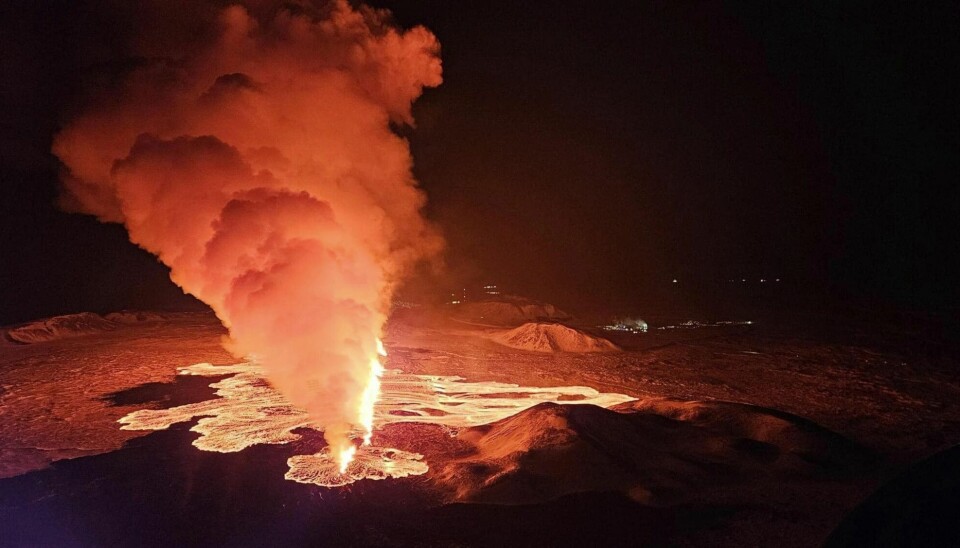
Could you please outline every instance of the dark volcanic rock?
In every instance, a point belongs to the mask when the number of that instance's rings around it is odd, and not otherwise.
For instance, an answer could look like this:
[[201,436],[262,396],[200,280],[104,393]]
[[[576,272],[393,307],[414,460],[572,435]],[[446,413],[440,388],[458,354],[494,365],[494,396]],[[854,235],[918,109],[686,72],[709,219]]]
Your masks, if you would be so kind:
[[797,477],[824,477],[856,475],[873,460],[870,453],[849,440],[801,418],[752,406],[722,402],[685,402],[661,399],[651,399],[620,405],[614,411],[590,405],[561,405],[546,402],[493,424],[464,430],[458,437],[476,447],[473,455],[446,463],[437,472],[438,480],[450,487],[456,499],[515,504],[538,502],[577,492],[619,491],[647,504],[674,504],[690,500],[707,488]]

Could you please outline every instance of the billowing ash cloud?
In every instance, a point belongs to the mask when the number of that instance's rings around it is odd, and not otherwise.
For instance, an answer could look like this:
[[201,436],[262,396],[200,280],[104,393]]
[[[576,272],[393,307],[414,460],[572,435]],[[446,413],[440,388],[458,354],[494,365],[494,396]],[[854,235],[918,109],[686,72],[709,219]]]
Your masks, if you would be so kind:
[[325,429],[333,448],[346,446],[346,432],[358,423],[358,412],[392,290],[417,261],[437,253],[443,242],[419,213],[425,199],[412,176],[408,143],[390,130],[390,123],[412,123],[410,107],[425,87],[441,84],[439,44],[422,26],[403,32],[389,25],[386,13],[352,6],[340,0],[321,5],[267,8],[260,1],[251,7],[197,7],[201,39],[163,35],[132,52],[141,61],[119,84],[93,98],[89,106],[58,135],[53,150],[65,165],[63,203],[69,208],[126,225],[131,241],[157,255],[178,285],[211,306],[230,331],[229,347],[238,355],[253,357],[267,369],[270,381]]

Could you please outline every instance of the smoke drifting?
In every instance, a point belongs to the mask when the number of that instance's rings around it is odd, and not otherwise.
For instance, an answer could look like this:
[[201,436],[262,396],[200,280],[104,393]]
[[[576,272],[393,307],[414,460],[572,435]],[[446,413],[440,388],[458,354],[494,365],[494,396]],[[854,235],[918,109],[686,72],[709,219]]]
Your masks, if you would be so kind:
[[412,163],[407,142],[390,130],[390,123],[412,124],[411,103],[428,87],[441,84],[439,45],[435,37],[421,26],[404,32],[389,25],[388,14],[338,0],[321,5],[222,7],[193,2],[159,9],[193,10],[198,33],[170,32],[134,45],[130,54],[138,63],[118,84],[97,94],[86,108],[57,137],[53,150],[67,167],[62,200],[65,207],[126,225],[131,241],[154,254],[171,269],[172,281],[213,308],[230,333],[228,348],[263,365],[271,382],[324,429],[334,451],[348,447],[348,431],[361,425],[360,409],[392,292],[417,261],[436,255],[443,241],[419,213],[425,199],[411,174]]

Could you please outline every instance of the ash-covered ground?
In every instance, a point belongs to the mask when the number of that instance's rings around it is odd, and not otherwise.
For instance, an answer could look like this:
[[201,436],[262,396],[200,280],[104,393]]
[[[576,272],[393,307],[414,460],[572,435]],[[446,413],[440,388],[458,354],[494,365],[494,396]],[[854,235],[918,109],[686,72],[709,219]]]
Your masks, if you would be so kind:
[[[294,426],[283,443],[255,445],[227,453],[197,449],[196,416],[157,431],[121,429],[120,419],[140,410],[174,410],[218,398],[214,384],[232,376],[177,375],[178,369],[202,362],[226,366],[237,362],[219,347],[224,332],[212,316],[200,314],[133,314],[60,318],[6,331],[0,346],[0,456],[0,543],[7,545],[291,545],[454,546],[553,545],[809,546],[821,544],[859,503],[914,462],[960,443],[960,382],[953,353],[928,331],[872,320],[782,315],[701,317],[671,312],[648,316],[646,333],[603,332],[600,319],[527,322],[534,313],[513,308],[501,316],[487,305],[471,316],[451,309],[400,309],[388,323],[386,367],[410,378],[460,376],[466,383],[507,383],[527,387],[588,387],[614,398],[585,406],[580,394],[537,403],[487,424],[438,420],[441,415],[381,424],[373,444],[421,455],[430,471],[409,477],[358,481],[335,489],[286,479],[291,457],[321,453],[325,442],[316,430]],[[400,418],[431,411],[421,401],[409,410],[390,408]],[[924,482],[950,485],[931,471]],[[848,526],[840,540],[859,537]]]

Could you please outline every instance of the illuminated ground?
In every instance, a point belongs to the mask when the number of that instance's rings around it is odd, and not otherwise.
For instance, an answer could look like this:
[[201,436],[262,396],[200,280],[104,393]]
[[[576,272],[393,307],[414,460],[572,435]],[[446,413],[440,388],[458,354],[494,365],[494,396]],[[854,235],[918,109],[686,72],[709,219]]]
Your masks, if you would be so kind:
[[[273,412],[268,421],[216,426],[232,414],[217,390],[246,383],[244,390],[263,389],[250,369],[188,372],[219,375],[177,375],[178,368],[201,362],[234,364],[219,347],[220,328],[206,315],[184,315],[167,322],[136,324],[106,332],[36,344],[0,346],[0,475],[0,518],[10,543],[51,545],[134,544],[146,534],[166,542],[246,545],[314,542],[332,545],[436,545],[571,544],[604,541],[611,545],[646,542],[686,545],[817,545],[842,517],[900,465],[960,442],[960,387],[948,361],[905,352],[865,337],[827,336],[775,325],[727,326],[626,335],[615,340],[626,352],[594,354],[540,354],[510,349],[491,341],[489,329],[432,319],[406,318],[391,323],[386,339],[390,369],[372,450],[361,455],[352,476],[378,475],[387,461],[411,474],[404,478],[354,482],[334,489],[314,485],[333,483],[322,439],[295,411],[267,397],[259,408]],[[495,386],[493,381],[529,387],[586,386],[610,397],[583,390],[542,392]],[[560,409],[543,404],[514,415],[536,400],[601,404]],[[757,405],[691,404],[687,400],[722,400]],[[500,504],[448,504],[455,500],[495,502]],[[498,399],[509,402],[506,408],[489,407]]]

